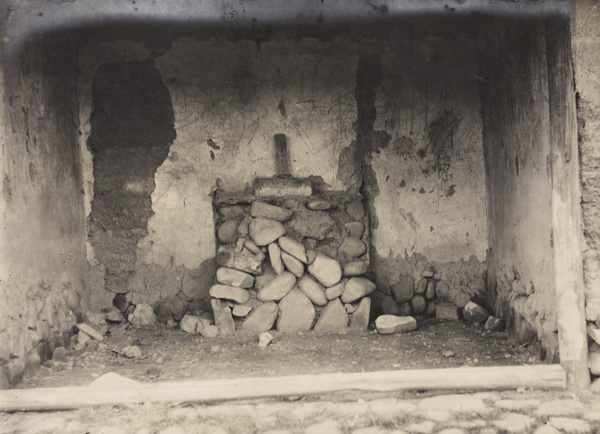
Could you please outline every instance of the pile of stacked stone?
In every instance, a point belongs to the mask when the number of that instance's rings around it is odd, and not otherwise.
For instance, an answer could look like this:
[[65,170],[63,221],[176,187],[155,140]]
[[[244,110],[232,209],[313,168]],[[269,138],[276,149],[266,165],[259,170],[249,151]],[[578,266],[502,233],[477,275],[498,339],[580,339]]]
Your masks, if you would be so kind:
[[237,329],[260,333],[274,328],[281,332],[301,332],[313,329],[317,332],[334,332],[350,328],[367,330],[372,302],[368,296],[375,290],[375,284],[368,278],[369,266],[366,217],[360,195],[344,192],[312,194],[312,187],[305,182],[290,182],[271,180],[268,188],[255,186],[254,193],[220,194],[215,201],[215,214],[218,243],[216,282],[209,290],[215,323],[221,335],[231,334]]
[[388,315],[425,317],[432,316],[446,320],[457,320],[462,319],[471,323],[486,323],[488,328],[496,329],[500,327],[497,319],[491,316],[481,304],[473,300],[465,288],[453,288],[432,271],[428,270],[423,273],[417,284],[411,275],[401,275],[398,282],[390,287],[390,295],[383,295],[380,303],[382,312]]

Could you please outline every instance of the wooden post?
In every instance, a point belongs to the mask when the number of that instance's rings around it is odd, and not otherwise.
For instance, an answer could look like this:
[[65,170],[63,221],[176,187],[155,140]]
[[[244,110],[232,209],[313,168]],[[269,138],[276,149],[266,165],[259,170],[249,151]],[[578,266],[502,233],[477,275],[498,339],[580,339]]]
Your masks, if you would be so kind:
[[96,386],[0,390],[0,411],[28,411],[73,409],[91,405],[114,405],[144,402],[211,402],[229,400],[306,395],[347,391],[388,392],[408,390],[503,390],[523,387],[564,390],[566,386],[566,373],[560,365],[525,365],[519,366],[466,367],[444,369],[389,371],[382,371],[362,373],[343,373],[273,377],[261,377],[199,381],[166,382]]
[[569,25],[565,20],[557,19],[546,23],[546,33],[550,118],[550,139],[552,163],[552,201],[554,256],[556,299],[560,360],[567,373],[568,389],[575,391],[583,391],[590,387],[590,375],[587,364],[588,351],[587,344],[584,297],[581,206],[576,109],[574,79],[572,63]]
[[276,163],[275,172],[276,176],[290,177],[292,176],[291,169],[290,158],[287,146],[287,138],[285,134],[277,134],[274,136],[275,142],[275,165]]

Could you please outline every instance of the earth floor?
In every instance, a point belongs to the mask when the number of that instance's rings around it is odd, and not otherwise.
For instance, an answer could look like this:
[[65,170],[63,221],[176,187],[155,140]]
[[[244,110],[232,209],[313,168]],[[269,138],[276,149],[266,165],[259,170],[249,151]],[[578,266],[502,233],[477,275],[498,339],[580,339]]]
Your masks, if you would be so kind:
[[[291,334],[282,334],[272,331],[274,339],[266,348],[259,348],[257,336],[238,332],[232,336],[208,339],[159,325],[146,328],[113,327],[103,342],[95,342],[80,350],[71,349],[64,361],[48,360],[34,376],[25,379],[20,388],[68,386],[84,386],[105,373],[112,372],[142,382],[190,380],[331,373],[339,373],[477,366],[539,364],[539,349],[512,344],[504,332],[490,332],[481,327],[459,322],[430,319],[420,322],[417,330],[408,333],[389,335],[379,335],[373,331],[318,335],[312,332]],[[141,351],[141,357],[124,357],[123,348],[137,346]]]
[[[423,434],[600,433],[600,395],[575,396],[565,391],[548,391],[521,389],[474,392],[444,391],[442,395],[433,391],[370,392],[354,391],[315,395],[233,401],[209,404],[182,402],[92,406],[66,411],[0,413],[0,432],[13,433],[59,432],[64,433],[97,433],[176,434],[190,433],[333,434],[419,433]],[[265,348],[259,348],[257,336],[241,334],[210,339],[161,326],[138,328],[113,327],[109,336],[80,350],[70,349],[64,361],[47,361],[39,371],[21,384],[22,388],[86,385],[99,376],[111,372],[142,382],[173,381],[284,375],[480,366],[537,364],[539,350],[513,344],[504,333],[490,333],[479,327],[459,322],[446,322],[433,319],[420,322],[417,330],[405,334],[379,335],[373,332],[318,335],[313,333],[283,334],[272,332],[275,340]],[[142,356],[129,358],[122,354],[126,346],[138,346]]]

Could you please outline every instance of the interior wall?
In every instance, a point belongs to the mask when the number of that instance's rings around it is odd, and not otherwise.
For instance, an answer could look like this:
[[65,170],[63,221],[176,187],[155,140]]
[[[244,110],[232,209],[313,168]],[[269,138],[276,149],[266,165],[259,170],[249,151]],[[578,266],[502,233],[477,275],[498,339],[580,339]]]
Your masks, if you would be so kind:
[[479,49],[482,61],[483,75],[480,88],[483,108],[483,134],[487,179],[489,226],[489,242],[488,269],[491,301],[506,320],[508,333],[523,343],[534,343],[539,337],[548,360],[552,361],[556,355],[558,342],[557,337],[552,230],[552,164],[549,131],[549,99],[548,92],[547,49],[544,23],[539,21],[509,21],[499,19],[485,24]]
[[[137,244],[134,274],[122,289],[130,302],[154,304],[162,300],[176,302],[174,296],[186,302],[206,295],[214,277],[215,233],[213,218],[213,193],[216,188],[231,191],[246,190],[256,177],[269,177],[275,174],[274,134],[287,134],[293,175],[297,177],[319,176],[325,189],[343,190],[357,183],[353,166],[339,163],[340,153],[355,140],[356,105],[354,95],[357,54],[356,44],[342,37],[326,42],[310,39],[274,39],[266,42],[181,39],[154,59],[154,63],[169,91],[173,106],[176,137],[165,160],[156,171],[151,191],[152,215],[147,222],[147,233]],[[93,98],[89,89],[101,65],[118,59],[142,60],[151,54],[144,45],[126,42],[112,44],[90,43],[84,46],[80,58],[81,78],[79,84],[82,109],[81,124],[86,126],[81,146],[85,148],[94,132],[89,120],[93,115]],[[87,148],[86,187],[89,202],[94,200],[91,191],[97,179],[90,152]],[[99,276],[106,275],[106,266],[95,247],[90,244],[88,257],[96,266]],[[95,309],[112,303],[110,293],[105,287],[96,289]]]
[[80,307],[83,275],[87,262],[85,258],[85,231],[80,157],[77,148],[76,46],[67,39],[44,34],[43,38],[33,38],[24,46],[12,50],[12,58],[3,58],[1,88],[0,118],[1,174],[2,191],[0,203],[1,228],[0,273],[0,389],[15,384],[27,369],[34,369],[58,347],[69,343],[67,331],[73,326]]
[[600,35],[597,30],[600,19],[600,3],[595,0],[577,1],[571,26],[572,32],[573,58],[577,96],[578,133],[581,158],[582,203],[585,245],[584,254],[584,275],[586,291],[586,315],[588,321],[597,321],[600,328],[600,178],[598,174],[600,170],[600,83],[597,78],[597,72],[600,67]]
[[482,126],[478,88],[478,68],[472,39],[464,34],[457,33],[451,37],[402,38],[395,34],[378,46],[365,48],[376,55],[381,64],[380,79],[375,81],[372,105],[375,115],[371,130],[366,133],[371,151],[366,160],[365,188],[368,194],[371,211],[372,254],[379,290],[389,295],[389,288],[398,282],[401,275],[409,276],[417,283],[425,272],[433,271],[438,279],[446,281],[454,291],[462,294],[454,299],[462,307],[472,298],[483,296],[485,281],[487,238],[487,207],[481,130]]

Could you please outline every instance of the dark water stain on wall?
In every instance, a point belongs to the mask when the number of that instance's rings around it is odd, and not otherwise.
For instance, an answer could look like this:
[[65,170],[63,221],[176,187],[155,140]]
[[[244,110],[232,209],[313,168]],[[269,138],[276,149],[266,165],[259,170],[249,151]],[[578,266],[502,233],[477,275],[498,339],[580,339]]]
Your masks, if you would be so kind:
[[423,173],[427,174],[433,171],[440,173],[448,173],[450,169],[454,135],[460,123],[460,117],[452,110],[443,110],[438,115],[428,126],[428,134],[429,140],[425,148],[418,151],[418,156],[423,159],[429,156],[433,157],[429,164],[420,167]]

